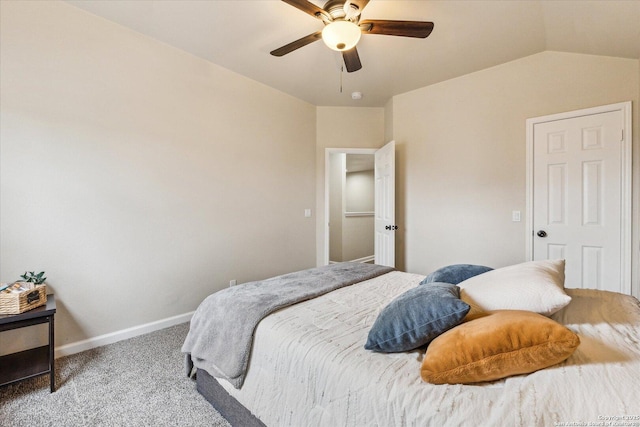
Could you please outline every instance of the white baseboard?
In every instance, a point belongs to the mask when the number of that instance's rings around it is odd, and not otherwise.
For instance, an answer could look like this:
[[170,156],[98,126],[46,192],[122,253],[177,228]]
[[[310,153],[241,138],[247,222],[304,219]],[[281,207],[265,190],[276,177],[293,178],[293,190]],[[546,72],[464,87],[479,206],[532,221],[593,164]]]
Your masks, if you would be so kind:
[[[347,261],[349,262],[364,263],[370,263],[374,262],[375,258],[374,254],[369,256],[352,260]],[[334,264],[342,262],[343,261],[331,261],[330,259],[329,264]]]
[[369,256],[352,260],[349,262],[364,263],[373,262],[376,256],[372,255],[370,256]]
[[190,321],[194,312],[187,313],[133,327],[118,331],[83,340],[61,346],[55,348],[55,358],[69,355],[95,348],[159,330],[182,323]]

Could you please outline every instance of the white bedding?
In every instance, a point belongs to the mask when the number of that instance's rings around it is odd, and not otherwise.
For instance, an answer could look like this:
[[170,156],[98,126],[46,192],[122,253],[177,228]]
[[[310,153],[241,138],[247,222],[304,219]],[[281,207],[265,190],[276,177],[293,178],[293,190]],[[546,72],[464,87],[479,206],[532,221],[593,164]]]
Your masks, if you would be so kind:
[[398,295],[417,285],[425,276],[399,272],[393,272],[275,312],[263,320],[257,327],[246,380],[239,391],[222,379],[221,385],[268,426],[490,426],[556,426],[566,423],[601,425],[614,420],[640,426],[640,306],[635,298],[610,292],[576,289],[566,291],[574,298],[570,304],[552,317],[579,334],[581,343],[575,353],[562,364],[530,374],[479,385],[432,385],[421,381],[420,372],[424,351],[393,354],[374,353],[363,348],[368,332],[381,309]]

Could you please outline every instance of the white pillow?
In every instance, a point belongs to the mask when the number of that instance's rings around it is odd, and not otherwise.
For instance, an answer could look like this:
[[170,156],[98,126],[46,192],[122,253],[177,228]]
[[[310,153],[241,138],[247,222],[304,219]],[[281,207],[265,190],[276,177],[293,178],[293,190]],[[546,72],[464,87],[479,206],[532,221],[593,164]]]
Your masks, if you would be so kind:
[[532,261],[497,269],[475,276],[458,284],[461,290],[460,298],[474,309],[479,309],[484,311],[495,310],[526,310],[549,316],[568,305],[572,298],[564,292],[564,276],[565,260],[545,260],[541,261]]

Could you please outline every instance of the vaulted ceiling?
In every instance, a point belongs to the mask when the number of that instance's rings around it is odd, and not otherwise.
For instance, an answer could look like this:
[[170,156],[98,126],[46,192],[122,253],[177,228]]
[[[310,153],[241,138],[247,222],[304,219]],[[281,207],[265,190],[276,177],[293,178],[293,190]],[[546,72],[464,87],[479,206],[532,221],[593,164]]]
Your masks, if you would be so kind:
[[[281,1],[275,0],[204,0],[68,0],[70,4],[214,63],[318,106],[383,106],[392,96],[547,50],[640,59],[640,0],[567,1],[563,0],[432,1],[371,0],[362,14],[363,19],[419,20],[435,22],[433,33],[426,40],[367,34],[357,44],[363,69],[352,73],[341,71],[342,57],[318,41],[282,57],[273,57],[269,52],[285,44],[321,29],[322,22]],[[363,93],[362,100],[353,100],[351,94],[355,91]],[[321,7],[324,1],[311,1]]]

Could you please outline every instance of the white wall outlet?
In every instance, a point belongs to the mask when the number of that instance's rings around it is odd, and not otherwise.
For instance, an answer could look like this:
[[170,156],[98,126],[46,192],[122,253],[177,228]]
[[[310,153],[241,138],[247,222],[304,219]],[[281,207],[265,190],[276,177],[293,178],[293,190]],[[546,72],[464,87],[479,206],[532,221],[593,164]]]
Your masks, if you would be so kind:
[[519,211],[514,210],[513,212],[512,210],[512,221],[515,222],[520,222],[521,220],[521,212]]
[[237,281],[236,279],[232,279],[231,281],[230,279],[229,286],[230,287],[235,286],[237,285]]
[[312,216],[312,212],[311,209],[305,209],[304,212],[304,216],[308,218]]

